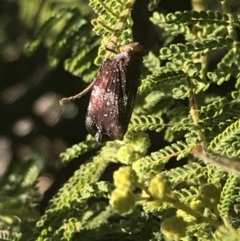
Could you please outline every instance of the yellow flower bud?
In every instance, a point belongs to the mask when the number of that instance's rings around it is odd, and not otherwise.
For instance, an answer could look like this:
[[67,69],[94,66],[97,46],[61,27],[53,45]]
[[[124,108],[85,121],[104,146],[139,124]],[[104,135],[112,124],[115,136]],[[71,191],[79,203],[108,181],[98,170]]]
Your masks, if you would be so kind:
[[121,160],[122,163],[126,164],[130,164],[137,160],[138,159],[142,157],[142,154],[136,151],[133,145],[131,144],[127,144],[119,148],[118,153],[117,151],[117,156],[119,160]]
[[112,193],[110,199],[110,204],[112,207],[114,209],[121,213],[127,212],[133,209],[135,205],[135,196],[132,192],[127,189],[120,189],[116,188]]
[[171,184],[168,180],[167,178],[160,174],[159,174],[156,176],[150,181],[148,189],[152,196],[152,197],[156,198],[160,200],[165,200],[167,193],[168,195],[172,193],[172,188]]
[[134,190],[136,186],[137,182],[137,177],[135,171],[129,166],[123,166],[125,167],[121,167],[116,171],[115,171],[113,176],[114,180],[114,183],[116,187],[121,189],[121,188],[125,189]]
[[180,240],[180,238],[184,237],[186,232],[186,226],[187,226],[186,222],[184,222],[182,218],[179,218],[175,216],[173,217],[168,218],[163,221],[161,226],[161,230],[164,235],[168,240],[172,240],[176,241]]

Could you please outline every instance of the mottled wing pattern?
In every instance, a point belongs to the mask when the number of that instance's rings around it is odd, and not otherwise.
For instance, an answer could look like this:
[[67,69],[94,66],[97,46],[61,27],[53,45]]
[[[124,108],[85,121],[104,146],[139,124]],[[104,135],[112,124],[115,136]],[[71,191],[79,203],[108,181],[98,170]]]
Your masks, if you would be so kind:
[[126,90],[127,84],[127,80],[126,61],[124,57],[120,54],[117,59],[114,59],[111,64],[113,69],[111,76],[107,85],[105,97],[105,102],[106,108],[103,108],[102,113],[103,122],[102,125],[107,134],[112,140],[117,139],[122,139],[125,133],[127,128],[126,123],[126,118],[128,98],[127,89]]
[[130,119],[132,113],[133,105],[140,79],[142,59],[142,53],[138,52],[133,54],[128,52],[124,52],[115,56],[113,60],[108,59],[104,62],[98,75],[95,80],[90,100],[86,117],[86,126],[89,132],[94,136],[97,141],[105,141],[109,140],[122,139],[127,129]]
[[[120,115],[126,112],[127,101],[126,88],[126,81],[122,82],[121,80],[126,80],[126,73],[124,69],[120,70],[119,66],[120,62],[114,59],[112,60],[106,60],[103,65],[100,72],[95,81],[91,96],[90,102],[88,107],[87,118],[86,122],[92,119],[95,126],[91,125],[88,131],[95,136],[99,132],[100,136],[98,137],[104,140],[118,139],[122,139],[125,132],[124,128],[121,121],[124,117]],[[88,126],[87,122],[85,126]]]

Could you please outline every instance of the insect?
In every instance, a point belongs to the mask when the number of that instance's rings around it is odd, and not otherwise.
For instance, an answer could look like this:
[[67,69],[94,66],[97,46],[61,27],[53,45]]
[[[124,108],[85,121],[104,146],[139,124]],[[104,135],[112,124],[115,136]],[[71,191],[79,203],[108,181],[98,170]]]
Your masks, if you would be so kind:
[[[106,59],[103,63],[98,74],[92,84],[91,83],[92,90],[86,115],[85,123],[87,131],[94,137],[96,141],[101,142],[118,139],[122,140],[125,133],[126,133],[133,110],[134,102],[138,87],[140,83],[141,68],[145,51],[143,47],[138,43],[131,43],[120,47],[120,52],[112,59]],[[87,92],[89,88],[80,93],[80,95]],[[64,98],[67,102],[69,98]],[[65,102],[63,98],[62,102]]]

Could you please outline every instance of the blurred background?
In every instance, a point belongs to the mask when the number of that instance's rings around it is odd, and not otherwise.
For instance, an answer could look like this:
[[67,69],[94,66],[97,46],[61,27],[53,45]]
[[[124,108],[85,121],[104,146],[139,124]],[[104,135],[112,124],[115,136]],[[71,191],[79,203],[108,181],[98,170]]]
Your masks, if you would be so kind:
[[[0,2],[0,69],[0,107],[0,160],[1,158],[0,178],[2,178],[12,161],[23,160],[28,156],[35,155],[41,155],[47,162],[49,167],[55,166],[60,152],[66,149],[66,147],[84,140],[86,133],[84,126],[84,117],[87,105],[87,96],[83,97],[81,101],[72,102],[64,106],[59,106],[59,101],[63,96],[67,96],[81,91],[86,85],[78,78],[65,71],[61,62],[55,70],[48,68],[47,49],[57,29],[52,29],[49,35],[36,52],[31,56],[26,56],[24,50],[24,46],[28,41],[32,39],[35,32],[54,12],[57,7],[53,4],[62,4],[54,1],[36,1],[10,1],[4,0]],[[86,1],[85,11],[88,15],[87,3]]]

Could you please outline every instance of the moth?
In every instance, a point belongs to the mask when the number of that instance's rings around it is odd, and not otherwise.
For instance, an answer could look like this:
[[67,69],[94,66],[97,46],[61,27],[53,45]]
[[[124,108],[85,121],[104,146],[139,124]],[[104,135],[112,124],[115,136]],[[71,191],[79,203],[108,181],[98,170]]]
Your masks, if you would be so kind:
[[[87,131],[94,137],[96,141],[101,142],[112,140],[122,140],[127,130],[133,110],[135,97],[136,97],[138,87],[140,83],[140,78],[143,59],[145,53],[144,49],[138,42],[124,45],[119,48],[120,53],[117,53],[113,59],[106,59],[103,63],[98,74],[91,85],[92,90],[86,115],[85,123]],[[77,95],[72,97],[63,99],[60,103],[76,98]],[[79,94],[81,95],[84,91],[85,94],[88,88]]]

